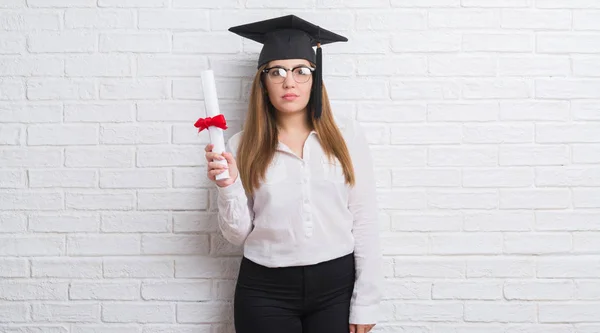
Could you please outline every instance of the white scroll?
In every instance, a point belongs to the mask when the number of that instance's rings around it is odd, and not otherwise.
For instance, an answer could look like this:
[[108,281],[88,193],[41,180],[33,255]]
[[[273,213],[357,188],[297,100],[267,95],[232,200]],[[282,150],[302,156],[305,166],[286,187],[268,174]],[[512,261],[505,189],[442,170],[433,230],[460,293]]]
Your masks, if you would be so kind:
[[[207,117],[213,117],[221,115],[219,108],[216,88],[213,71],[211,70],[205,70],[201,72],[202,85],[203,89],[206,114]],[[214,146],[212,151],[221,154],[225,151],[225,146],[223,129],[215,126],[208,126],[210,141]],[[228,169],[216,176],[216,180],[220,180],[230,178]],[[227,160],[213,160],[220,164],[227,165]]]

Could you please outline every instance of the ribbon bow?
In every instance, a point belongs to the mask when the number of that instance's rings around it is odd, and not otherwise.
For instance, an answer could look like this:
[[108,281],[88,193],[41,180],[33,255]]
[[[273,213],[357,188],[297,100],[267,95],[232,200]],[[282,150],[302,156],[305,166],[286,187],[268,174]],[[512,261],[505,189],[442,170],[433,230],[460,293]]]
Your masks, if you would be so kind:
[[199,118],[194,125],[195,127],[199,128],[198,132],[200,132],[205,129],[206,129],[211,126],[214,126],[223,129],[227,129],[227,126],[226,121],[223,115],[221,114],[220,114],[214,117]]

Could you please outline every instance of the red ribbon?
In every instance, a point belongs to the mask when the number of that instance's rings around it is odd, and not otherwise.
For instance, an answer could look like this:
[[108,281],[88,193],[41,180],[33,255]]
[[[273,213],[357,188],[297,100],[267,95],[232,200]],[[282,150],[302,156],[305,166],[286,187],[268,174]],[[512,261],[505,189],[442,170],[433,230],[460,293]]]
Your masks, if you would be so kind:
[[200,132],[205,129],[206,129],[211,126],[214,126],[223,129],[227,129],[227,126],[226,121],[223,115],[221,114],[220,114],[214,117],[199,118],[194,125],[195,127],[199,128],[198,132]]

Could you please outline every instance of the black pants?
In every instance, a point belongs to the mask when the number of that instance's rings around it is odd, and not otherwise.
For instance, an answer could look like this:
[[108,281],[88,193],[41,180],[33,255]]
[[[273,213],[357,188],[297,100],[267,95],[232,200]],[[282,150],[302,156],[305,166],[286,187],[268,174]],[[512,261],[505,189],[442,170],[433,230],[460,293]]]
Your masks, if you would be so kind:
[[234,299],[234,320],[236,333],[349,333],[349,308],[355,280],[355,267],[353,253],[339,258],[313,265],[275,268],[270,268],[259,265],[244,257],[241,264]]

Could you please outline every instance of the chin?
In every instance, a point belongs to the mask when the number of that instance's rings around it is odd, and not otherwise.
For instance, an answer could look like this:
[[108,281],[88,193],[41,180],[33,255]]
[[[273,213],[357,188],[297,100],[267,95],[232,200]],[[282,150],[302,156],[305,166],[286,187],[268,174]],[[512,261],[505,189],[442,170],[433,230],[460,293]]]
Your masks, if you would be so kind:
[[275,108],[279,111],[283,113],[289,113],[302,112],[306,107],[306,105],[302,107],[303,106],[295,105],[288,104],[286,105],[278,105],[280,106],[275,105]]

